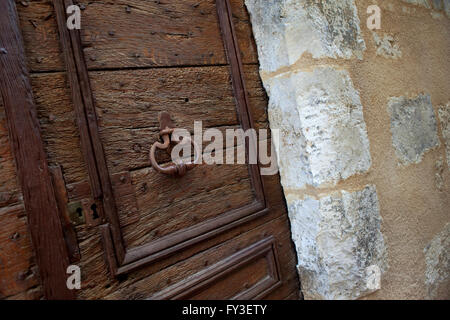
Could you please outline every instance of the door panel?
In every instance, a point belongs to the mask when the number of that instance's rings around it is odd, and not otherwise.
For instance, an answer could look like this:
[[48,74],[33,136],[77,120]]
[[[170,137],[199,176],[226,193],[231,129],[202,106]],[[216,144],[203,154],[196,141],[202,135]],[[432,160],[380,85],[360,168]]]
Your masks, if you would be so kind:
[[157,294],[151,297],[151,299],[174,299],[213,300],[222,299],[247,300],[260,298],[281,284],[280,279],[279,268],[276,245],[274,237],[269,237],[255,243],[221,260],[212,266],[208,267],[178,283],[165,289]]
[[[87,126],[80,128],[80,136],[92,136],[90,144],[85,140],[85,157],[89,167],[94,199],[102,197],[93,204],[108,224],[103,227],[112,232],[103,239],[112,249],[109,255],[111,271],[115,275],[129,272],[144,265],[163,258],[267,212],[258,165],[228,169],[224,166],[200,166],[183,178],[165,177],[149,167],[148,160],[134,167],[133,157],[127,162],[115,152],[108,153],[112,149],[120,153],[124,146],[116,141],[134,141],[129,130],[144,129],[156,130],[154,137],[148,136],[142,144],[133,143],[133,150],[148,155],[148,149],[157,139],[158,115],[160,111],[176,110],[172,118],[178,128],[192,128],[194,120],[212,119],[209,123],[219,127],[233,125],[246,130],[253,124],[248,109],[248,102],[241,75],[242,67],[230,19],[228,1],[210,2],[211,7],[199,14],[197,10],[199,6],[183,2],[170,2],[164,5],[159,2],[138,2],[148,8],[132,9],[147,14],[137,14],[119,25],[128,37],[112,41],[121,44],[108,50],[112,55],[126,56],[122,49],[142,50],[138,45],[152,45],[146,32],[136,35],[127,29],[142,30],[126,24],[132,22],[139,25],[158,26],[163,32],[163,39],[151,48],[159,53],[155,61],[158,65],[172,64],[172,53],[182,65],[195,63],[203,65],[210,64],[213,60],[199,60],[194,51],[199,49],[203,52],[205,42],[210,48],[221,47],[227,54],[226,67],[181,68],[174,71],[160,69],[161,75],[159,83],[155,85],[145,78],[152,78],[153,71],[144,70],[98,73],[95,80],[88,68],[89,54],[89,49],[94,47],[82,37],[81,42],[66,30],[61,15],[64,8],[56,7],[64,49],[72,47],[73,58],[66,53],[67,67],[76,66],[80,86],[72,76],[72,89],[80,90],[79,97],[94,97],[90,104],[77,107],[78,122],[83,123],[87,114]],[[136,189],[135,195],[139,217],[136,222],[120,226],[121,217],[128,213],[119,211],[111,180],[112,173],[130,175],[133,186],[144,183],[145,188]],[[191,34],[191,26],[198,26],[198,37],[194,37],[187,42],[174,35],[183,30]],[[115,91],[125,93],[131,97],[111,97],[109,103],[101,103]],[[99,30],[104,30],[118,24],[112,19]],[[141,112],[140,123],[131,123],[132,116]],[[123,59],[125,64],[117,67],[136,67]],[[209,32],[203,29],[205,23],[210,26]],[[92,86],[83,82],[88,76]],[[111,37],[115,37],[115,32],[109,31]],[[184,55],[185,47],[191,48]],[[126,121],[120,123],[123,114]],[[227,114],[222,121],[221,113]],[[133,58],[140,58],[138,53]]]
[[[131,66],[150,66],[155,64],[150,53],[161,55],[151,50],[154,46],[143,45],[152,41],[158,45],[166,32],[165,41],[170,44],[170,26],[147,26],[149,23],[139,24],[127,20],[133,20],[136,14],[140,16],[141,21],[150,17],[161,20],[162,18],[155,17],[155,4],[151,1],[136,0],[129,4],[131,10],[130,14],[126,15],[126,4],[119,1],[80,3],[84,5],[86,9],[82,11],[83,21],[81,33],[84,42],[87,46],[87,55],[93,55],[87,61],[90,69],[102,69],[125,64],[122,59],[128,60]],[[28,3],[27,7],[17,5],[22,32],[24,38],[28,67],[31,72],[46,71],[61,71],[65,69],[63,56],[61,54],[57,25],[51,1],[33,0]],[[214,33],[219,36],[216,16],[208,17],[207,12],[215,15],[213,0],[206,1],[182,1],[183,9],[179,3],[177,15],[182,17],[169,21],[172,23],[177,20],[184,20],[184,24],[177,22],[177,28],[182,31],[172,36],[172,40],[183,39],[202,38],[203,44],[209,36],[210,40]],[[229,0],[232,7],[234,25],[244,65],[258,62],[257,51],[253,38],[247,11],[242,0]],[[208,56],[213,52],[207,44],[205,52],[184,46],[186,59],[193,60],[189,56],[189,50],[197,50],[198,61],[208,62],[225,61],[223,46],[216,47],[217,55]],[[192,24],[187,23],[180,13],[189,11],[201,15],[202,19],[196,18],[196,24],[212,26],[213,32],[201,30],[203,32],[187,33],[180,26],[190,29]],[[133,47],[122,45],[117,40],[117,34],[133,43]],[[123,22],[130,28],[126,32],[121,31]],[[160,65],[167,65],[167,57]],[[158,10],[165,10],[162,4]],[[135,53],[142,56],[136,58]],[[115,34],[110,36],[110,30]],[[165,6],[174,6],[166,3]],[[119,25],[113,22],[120,21]],[[140,39],[142,44],[135,40]],[[114,54],[109,54],[112,49]],[[111,19],[111,13],[115,19]]]
[[[62,167],[68,209],[81,208],[82,218],[74,227],[80,254],[79,264],[83,272],[82,287],[77,298],[135,299],[180,298],[179,289],[183,291],[186,299],[209,299],[258,298],[279,299],[297,296],[298,282],[285,205],[278,176],[260,176],[258,165],[200,165],[181,178],[165,176],[153,170],[149,160],[149,149],[158,139],[159,127],[158,114],[162,111],[169,112],[176,126],[193,132],[194,121],[203,120],[203,129],[216,128],[223,132],[227,129],[267,128],[267,98],[259,77],[256,53],[247,12],[242,0],[172,1],[86,2],[82,11],[82,31],[68,31],[65,27],[65,6],[71,4],[71,0],[37,1],[18,8],[34,93],[49,163]],[[166,152],[158,152],[157,163],[165,164],[171,160]]]
[[93,3],[86,8],[84,17],[87,23],[82,34],[82,42],[86,48],[85,52],[89,69],[135,67],[190,65],[204,65],[223,64],[227,63],[224,48],[220,40],[220,32],[215,2],[211,0],[205,1],[188,0],[184,1],[140,1],[136,0],[127,2],[127,7],[119,1]]
[[141,187],[136,194],[141,220],[123,229],[125,240],[131,245],[139,245],[152,240],[158,239],[177,231],[192,227],[215,217],[226,216],[230,211],[246,207],[254,203],[255,199],[252,188],[247,166],[238,166],[213,165],[199,167],[193,170],[186,176],[175,180],[171,177],[164,176],[155,173],[153,169],[143,169],[132,173],[133,184]]
[[[236,104],[231,83],[230,71],[228,67],[199,67],[195,68],[156,69],[110,72],[89,72],[97,109],[98,123],[110,173],[114,173],[151,166],[149,156],[150,147],[158,139],[159,127],[158,113],[162,111],[168,112],[178,128],[183,128],[193,132],[194,121],[201,121],[204,129],[210,128],[239,127],[239,121],[236,111]],[[166,152],[157,155],[158,162],[170,160]],[[124,163],[123,156],[127,157],[128,161]]]
[[[288,223],[285,217],[279,217],[248,231],[242,231],[227,239],[221,235],[219,243],[180,261],[169,267],[162,270],[156,274],[147,273],[147,276],[125,287],[117,289],[105,298],[110,299],[122,299],[130,296],[135,299],[194,299],[195,297],[205,299],[230,299],[247,291],[259,283],[261,287],[254,292],[253,299],[259,298],[282,299],[299,286],[288,275],[292,275],[292,257],[289,246],[278,246],[289,238],[289,234],[285,234],[283,229]],[[223,285],[222,279],[233,280],[248,274],[248,269],[257,269],[256,277],[235,285]],[[275,267],[278,262],[280,283],[276,282],[277,274],[270,268]],[[276,249],[270,245],[270,237],[273,236]],[[272,250],[277,252],[272,260],[270,254]],[[256,261],[261,262],[260,268],[255,265]],[[226,291],[217,290],[222,286]],[[246,281],[248,288],[244,288]]]
[[[218,41],[221,37],[215,1],[211,0],[204,1],[188,0],[176,2],[170,1],[143,1],[135,0],[127,3],[129,9],[120,1],[99,2],[88,5],[84,13],[87,22],[83,29],[82,40],[86,47],[85,52],[89,69],[96,69],[132,67],[228,64],[222,43]],[[248,22],[245,18],[246,13],[241,1],[229,1],[233,8],[235,26],[238,36],[239,45],[244,49],[243,63],[257,62],[256,49],[251,41],[251,30]],[[126,16],[123,12],[130,12]]]

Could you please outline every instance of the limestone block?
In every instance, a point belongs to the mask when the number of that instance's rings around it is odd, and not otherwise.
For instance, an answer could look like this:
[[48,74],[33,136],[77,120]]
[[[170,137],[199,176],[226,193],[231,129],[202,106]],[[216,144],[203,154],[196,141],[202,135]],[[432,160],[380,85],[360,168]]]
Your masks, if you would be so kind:
[[259,60],[263,71],[271,72],[294,63],[306,52],[310,53],[314,58],[324,58],[324,57],[349,59],[354,56],[362,59],[363,52],[366,48],[365,43],[361,35],[360,24],[354,0],[332,0],[326,1],[304,0],[246,0],[246,5],[251,17],[253,31],[258,47]]
[[403,0],[403,1],[408,3],[417,5],[422,6],[426,8],[430,9],[431,7],[429,0]]
[[435,165],[435,183],[438,190],[442,192],[444,187],[444,162],[442,157],[440,157],[436,160]]
[[402,53],[399,47],[398,43],[396,43],[394,37],[388,34],[383,34],[383,36],[378,35],[376,32],[372,32],[372,33],[376,48],[376,54],[383,57],[388,58],[396,59],[401,57]]
[[449,17],[450,19],[450,0],[443,0],[444,9],[447,15],[447,17]]
[[450,223],[447,223],[443,230],[437,235],[433,239],[426,247],[424,250],[426,266],[425,278],[425,282],[428,289],[429,298],[435,298],[436,294],[440,291],[447,295],[440,298],[450,298],[450,280],[449,276],[450,268]]
[[419,95],[418,97],[411,99],[404,97],[394,97],[389,100],[388,105],[388,109],[391,119],[391,124],[392,142],[398,157],[404,164],[417,163],[421,161],[424,154],[429,150],[439,146],[439,140],[437,134],[437,128],[436,119],[429,95]]
[[441,127],[442,135],[444,139],[446,147],[446,153],[447,161],[449,169],[450,169],[450,102],[446,104],[448,105],[441,106],[438,111],[439,118]]
[[432,3],[433,9],[438,10],[444,9],[443,8],[443,4],[442,0],[432,0]]
[[297,250],[298,260],[298,269],[302,286],[302,291],[306,299],[356,299],[380,289],[380,279],[387,267],[385,243],[380,230],[381,222],[378,199],[375,186],[369,185],[362,190],[354,192],[343,191],[318,199],[308,197],[301,200],[290,200],[288,204],[291,223],[292,237]]
[[447,16],[450,17],[450,0],[402,0],[405,2],[418,5],[429,9],[439,10],[444,10]]
[[266,80],[265,85],[269,95],[269,117],[271,129],[280,129],[280,140],[277,148],[279,152],[278,157],[282,183],[285,188],[302,188],[306,184],[317,186],[324,184],[332,185],[357,173],[367,172],[371,165],[370,147],[359,94],[355,89],[347,71],[343,70],[337,70],[331,67],[320,67],[311,72],[291,72]]

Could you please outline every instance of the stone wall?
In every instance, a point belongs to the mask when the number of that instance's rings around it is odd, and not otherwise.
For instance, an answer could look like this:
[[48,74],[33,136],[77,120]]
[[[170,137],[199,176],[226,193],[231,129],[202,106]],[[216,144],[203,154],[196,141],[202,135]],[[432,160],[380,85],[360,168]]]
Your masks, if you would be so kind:
[[[429,299],[450,298],[449,263],[450,181],[450,55],[450,0],[246,0],[258,49],[261,76],[270,99],[269,114],[271,129],[280,129],[280,140],[276,142],[281,177],[291,221],[292,237],[297,249],[299,274],[305,299]],[[381,10],[381,29],[369,30],[366,22],[372,14],[367,8],[376,4]]]

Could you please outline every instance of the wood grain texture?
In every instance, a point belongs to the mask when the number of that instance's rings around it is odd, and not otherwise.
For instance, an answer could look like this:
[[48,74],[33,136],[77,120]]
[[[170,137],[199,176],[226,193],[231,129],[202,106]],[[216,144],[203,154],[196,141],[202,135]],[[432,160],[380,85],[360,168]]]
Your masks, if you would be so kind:
[[[101,138],[103,143],[109,170],[113,173],[150,166],[148,155],[151,145],[158,139],[159,127],[157,116],[160,111],[168,111],[171,115],[178,128],[184,128],[193,133],[194,121],[202,121],[203,130],[214,127],[224,131],[240,125],[236,112],[236,106],[231,84],[231,77],[228,67],[198,67],[194,68],[168,68],[145,70],[139,70],[90,72],[90,76],[97,109]],[[250,106],[253,110],[258,123],[257,128],[264,128],[267,118],[265,111],[266,107],[266,99],[259,80],[257,67],[252,66],[247,69],[245,73],[249,83]],[[160,158],[159,162],[169,159]],[[128,161],[122,161],[126,157]]]
[[59,38],[57,24],[53,6],[51,1],[43,0],[26,1],[27,6],[23,5],[21,1],[17,1],[17,8],[24,42],[27,65],[30,72],[64,71],[64,61],[62,51],[59,44]]
[[234,300],[240,300],[261,299],[276,288],[281,283],[277,258],[276,247],[276,240],[272,237],[268,237],[241,250],[200,271],[178,283],[168,287],[155,295],[149,298],[151,300],[193,300],[197,299],[204,300],[229,299]]
[[[183,261],[233,239],[238,239],[231,244],[229,254],[233,254],[235,248],[239,248],[240,236],[254,230],[255,234],[262,234],[260,227],[270,223],[285,215],[285,208],[272,208],[269,214],[227,231],[185,249],[176,254],[154,262],[116,279],[110,279],[108,265],[105,261],[106,256],[98,230],[81,226],[77,229],[83,260],[79,263],[86,276],[82,284],[82,289],[79,293],[79,299],[98,299],[107,297],[111,299],[145,299],[165,287],[183,279],[181,275],[177,278],[171,278],[170,274],[178,275],[177,270],[169,274],[169,270]],[[289,225],[284,216],[285,224],[275,224],[274,229],[279,228],[280,234],[284,234],[283,238],[277,238],[277,242],[284,241],[283,245],[290,256],[289,260],[281,260],[280,265],[287,270],[281,272],[285,275],[290,275],[295,268],[295,257],[290,240],[289,230],[285,228]],[[283,291],[277,297],[282,298],[292,291],[294,286],[298,287],[298,282],[289,283],[284,277],[282,286],[279,290]],[[191,266],[193,273],[205,267],[205,262],[208,261],[207,265],[213,264],[217,260],[204,258]],[[145,282],[148,277],[154,278],[147,281],[148,287],[143,284],[140,290],[134,291],[133,284],[139,281]],[[192,273],[187,273],[183,269],[187,276]],[[269,230],[266,234],[272,234]]]
[[[120,223],[102,143],[100,139],[96,112],[87,71],[86,61],[81,46],[80,33],[76,30],[68,31],[64,24],[65,20],[64,7],[73,2],[67,1],[54,1],[62,47],[65,55],[66,64],[79,126],[81,143],[91,182],[91,189],[95,199],[103,199],[103,210],[111,228],[111,233],[119,264],[130,264],[130,266],[119,267],[119,272],[125,272],[149,262],[202,240],[226,229],[267,212],[264,208],[264,197],[258,165],[249,165],[252,187],[256,201],[232,210],[222,216],[212,218],[196,225],[192,225],[179,230],[168,229],[174,232],[162,238],[159,242],[144,244],[129,251],[125,251]],[[217,14],[213,13],[207,14],[208,18],[217,17],[223,38],[219,37],[209,42],[209,47],[214,47],[215,42],[224,45],[227,56],[227,60],[230,64],[233,93],[236,98],[237,112],[240,124],[244,130],[251,127],[252,121],[247,109],[248,103],[241,73],[243,69],[238,53],[237,44],[231,19],[231,12],[225,3],[220,0],[217,7],[211,6]],[[165,15],[160,12],[158,7],[154,17],[173,18],[171,10],[164,10]],[[185,6],[173,1],[172,6]],[[161,51],[167,56],[162,45]],[[109,32],[109,36],[113,36],[115,32]],[[191,47],[191,57],[195,55]],[[172,94],[176,88],[171,87]]]
[[76,233],[74,228],[70,219],[68,207],[68,195],[66,190],[65,183],[62,171],[60,166],[51,166],[50,169],[56,199],[59,211],[59,216],[61,223],[63,231],[64,238],[66,245],[69,257],[70,262],[74,263],[80,260],[80,255],[77,240]]
[[68,87],[67,73],[59,73],[41,74],[32,74],[30,78],[42,133],[42,137],[45,142],[45,150],[47,154],[50,165],[57,165],[62,164],[65,181],[69,184],[86,179],[88,174],[87,169],[80,146],[80,133],[78,129],[75,110],[72,102],[70,90]]
[[[82,82],[79,67],[84,62],[74,56],[74,50],[72,45],[71,32],[67,29],[66,22],[66,7],[63,0],[56,0],[54,4],[60,38],[61,46],[65,59],[67,73],[67,77],[71,90],[71,96],[75,112],[75,117],[79,132],[81,152],[85,160],[88,174],[91,184],[91,191],[94,199],[101,199],[103,196],[101,183],[98,170],[98,167],[89,128],[89,122],[95,121],[95,118],[88,119],[86,109],[85,103],[91,103],[90,92],[85,92],[82,87],[82,83],[87,87],[89,83]],[[77,30],[72,30],[73,34]]]
[[[131,3],[122,1],[94,2],[85,3],[86,9],[82,11],[82,36],[84,49],[88,60],[89,68],[101,69],[108,68],[184,65],[190,62],[196,65],[205,64],[214,64],[214,60],[225,64],[224,47],[216,46],[213,52],[207,45],[214,33],[218,35],[214,20],[206,17],[208,12],[212,12],[213,1],[209,1],[194,8],[198,1],[183,2],[174,8],[166,7],[159,5],[161,11],[172,10],[174,18],[165,18],[166,23],[162,25],[148,23],[148,18],[161,19],[155,16],[158,6],[151,1],[142,1],[136,0]],[[25,45],[28,69],[32,72],[64,71],[64,60],[60,46],[56,19],[51,1],[41,0],[28,1],[28,6],[18,5],[19,17]],[[231,0],[232,12],[244,64],[257,64],[257,49],[252,35],[250,19],[244,4],[242,0]],[[162,39],[178,52],[178,56],[173,55],[169,58],[163,56],[160,52],[153,49]],[[175,17],[181,12],[188,13],[188,9],[198,14],[197,24],[191,24],[185,18],[180,20]],[[194,58],[189,56],[188,44],[195,40],[203,41],[204,45],[203,52],[199,47]],[[131,20],[126,23],[124,28],[117,28],[117,24],[112,22],[104,12],[112,13],[118,21]],[[181,40],[185,42],[185,46],[180,48],[177,44]],[[122,45],[122,37],[127,38],[127,46]],[[130,5],[131,10],[129,14],[125,11],[126,5]],[[174,26],[168,23],[176,20]],[[186,30],[194,29],[190,34]],[[111,31],[115,32],[113,36],[109,35]],[[216,51],[217,55],[209,56]],[[126,56],[126,60],[121,59]]]
[[233,95],[229,67],[212,67],[178,68],[171,68],[101,72],[90,72],[90,76],[97,109],[99,114],[99,126],[103,128],[113,126],[128,128],[146,128],[150,127],[159,128],[158,113],[166,110],[179,128],[192,128],[195,120],[203,121],[204,127],[211,127],[223,125],[234,125],[238,123],[236,112],[236,105]]
[[[219,262],[225,258],[271,235],[275,238],[277,243],[284,243],[289,234],[285,235],[284,226],[286,223],[286,217],[280,217],[258,227],[246,231],[233,237],[227,241],[222,240],[219,244],[179,262],[154,274],[151,273],[139,280],[122,287],[112,289],[106,299],[140,299],[145,299],[168,287],[194,275],[199,271],[204,269]],[[296,284],[290,279],[288,280],[283,277],[291,273],[295,263],[295,257],[289,253],[290,248],[285,245],[277,248],[282,282],[280,288],[265,298],[278,299],[284,298],[293,290],[289,283]],[[227,290],[234,290],[231,287]]]
[[[240,54],[239,44],[237,40],[237,35],[233,24],[231,7],[229,1],[230,0],[217,0],[216,3],[220,26],[225,48],[231,71],[234,96],[236,97],[237,111],[240,121],[242,129],[247,130],[254,127],[253,116],[249,107],[249,101],[244,78],[244,71],[242,63],[242,58]],[[261,202],[265,203],[265,197],[260,172],[259,165],[255,164],[250,164],[249,167],[253,188],[254,188],[255,196]],[[249,147],[245,150],[248,158]]]
[[[165,211],[172,216],[179,210],[186,226],[192,222],[185,205],[193,205],[193,212],[210,205],[220,211],[222,202],[214,201],[223,189],[230,193],[229,202],[233,206],[244,200],[249,189],[248,173],[223,171],[218,180],[225,181],[228,176],[237,183],[226,183],[222,189],[212,179],[215,169],[206,172],[207,186],[203,191],[197,183],[198,200],[206,200],[206,205],[177,193],[175,184],[168,189],[176,195],[174,203],[159,210],[148,193],[155,195],[159,181],[148,168],[147,145],[154,141],[157,126],[155,114],[167,104],[176,116],[177,123],[191,127],[195,118],[205,115],[210,126],[222,129],[239,126],[240,122],[233,108],[231,78],[225,61],[215,65],[210,62],[219,56],[206,57],[207,66],[200,58],[194,67],[187,66],[173,57],[161,58],[159,66],[140,57],[125,58],[130,64],[117,61],[120,54],[147,48],[146,43],[121,47],[121,41],[116,42],[117,29],[110,35],[110,26],[121,29],[120,24],[112,24],[103,17],[96,16],[101,6],[118,7],[129,17],[133,17],[133,6],[129,15],[125,10],[126,3],[115,1],[84,3],[88,9],[82,11],[84,22],[93,26],[102,20],[106,23],[97,30],[112,39],[105,41],[99,37],[81,51],[86,52],[85,64],[96,70],[89,71],[89,81],[92,85],[101,141],[103,145],[118,213],[120,226],[124,227],[124,235],[137,245],[160,239],[176,225],[161,225],[161,233],[145,233],[149,226],[143,225],[133,229],[140,217],[140,207],[144,208],[143,224],[160,217],[164,220]],[[278,289],[268,295],[266,299],[283,299],[295,296],[299,284],[295,268],[296,260],[291,241],[285,205],[278,175],[262,177],[266,198],[267,214],[244,222],[175,251],[169,251],[150,263],[126,270],[116,278],[109,277],[119,269],[109,225],[93,226],[87,224],[76,226],[81,256],[79,264],[83,271],[82,289],[78,293],[79,299],[144,299],[202,270],[271,234],[275,235],[279,248],[282,283]],[[58,37],[56,18],[52,8],[51,1],[31,1],[28,7],[19,6],[20,19],[29,25],[23,25],[28,64],[32,70],[52,72],[32,75],[32,81],[49,162],[61,164],[67,184],[69,200],[92,201],[91,190],[84,158],[79,147],[80,142],[71,94],[66,91],[69,83]],[[267,97],[259,78],[256,53],[247,12],[242,0],[230,0],[231,15],[242,61],[241,72],[246,86],[247,106],[256,128],[267,128]],[[231,277],[237,281],[254,271],[256,280],[266,271],[265,266],[258,270],[256,265],[265,261],[259,259]],[[55,34],[44,41],[39,27],[35,28],[27,17],[36,17],[36,25],[49,24],[48,34]],[[25,291],[18,290],[11,298],[35,297],[35,286]],[[97,21],[86,21],[85,16],[91,5],[97,6],[97,13],[91,15]],[[136,1],[141,6],[154,6],[148,1]],[[15,203],[20,194],[4,202]],[[146,20],[150,12],[139,12]],[[126,175],[125,184],[121,184],[121,174]],[[244,195],[231,196],[241,189]],[[86,34],[82,30],[83,47]],[[90,31],[94,36],[96,31],[92,27]],[[220,36],[213,41],[222,42]],[[191,111],[183,115],[180,110]],[[166,155],[160,155],[162,163]],[[227,286],[217,283],[221,289]],[[94,59],[87,58],[92,52]],[[190,112],[196,115],[190,119]],[[171,41],[179,41],[176,36]],[[239,186],[239,178],[244,186]],[[101,55],[95,56],[98,49]],[[208,81],[217,87],[209,86]],[[177,3],[171,7],[182,6]]]
[[40,285],[39,272],[34,255],[28,229],[25,211],[23,205],[17,205],[0,208],[0,299],[15,299],[14,297],[18,295],[23,295],[24,299],[33,298],[26,294],[29,290],[36,289],[37,296],[42,296]]
[[[90,2],[82,14],[86,22],[83,26],[82,39],[89,69],[109,69],[164,66],[208,65],[227,64],[224,48],[220,40],[220,33],[217,14],[214,0],[200,1],[193,0],[162,2],[133,0],[125,3],[121,1],[97,2]],[[245,10],[236,3],[235,8],[236,15],[234,20],[238,27],[245,53],[244,58],[246,63],[257,62],[255,45],[250,41],[251,30],[248,17]],[[125,8],[126,4],[130,9],[128,14]]]
[[0,93],[0,207],[15,206],[13,205],[22,204],[22,195],[16,179],[16,169],[9,140],[6,117]]
[[82,13],[86,21],[83,27],[82,40],[89,69],[155,66],[202,65],[226,64],[224,48],[220,40],[220,34],[214,1],[209,0],[200,2],[195,0],[175,1],[144,1],[132,0],[125,3],[131,8],[130,13],[126,12],[125,5],[122,1],[102,2],[91,2]]
[[9,140],[5,112],[0,92],[0,280],[0,299],[38,299],[42,297],[42,290],[39,279],[39,272],[32,246],[25,212],[23,202],[22,194],[16,178],[16,169]]
[[[194,120],[202,120],[204,128],[217,127],[224,132],[232,127],[227,124],[238,125],[238,121],[232,96],[229,75],[226,67],[203,67],[199,68],[165,69],[126,71],[89,72],[93,88],[100,131],[109,171],[115,173],[149,166],[148,152],[152,143],[156,140],[158,131],[157,114],[167,106],[178,126],[193,130]],[[47,74],[31,74],[31,81],[46,151],[50,164],[62,164],[67,184],[83,181],[87,176],[87,169],[80,147],[80,136],[75,113],[67,80],[67,73],[57,73]],[[258,67],[251,65],[245,68],[245,78],[249,95],[249,106],[255,116],[255,128],[265,128],[267,124],[266,108],[267,104],[266,96],[259,79]],[[182,81],[195,82],[194,91],[182,85]],[[159,162],[169,160],[166,158],[158,158]],[[171,89],[172,85],[178,89],[174,93]],[[14,173],[9,177],[14,181]],[[214,73],[212,79],[207,78]],[[164,86],[159,84],[165,80]]]
[[253,36],[249,13],[246,8],[243,0],[230,0],[229,2],[230,4],[231,14],[238,44],[240,55],[242,58],[242,64],[254,64],[256,67],[258,64],[258,60],[257,47]]
[[[207,165],[197,167],[184,177],[176,180],[156,173],[153,168],[136,171],[132,175],[133,185],[137,186],[136,197],[140,213],[140,219],[135,223],[123,228],[124,237],[128,245],[141,245],[184,229],[221,215],[226,215],[228,211],[235,210],[251,204],[255,201],[247,166],[243,165]],[[164,186],[164,190],[160,190],[160,186]]]
[[82,151],[88,169],[91,186],[91,191],[95,200],[100,201],[103,205],[100,211],[106,215],[102,219],[107,218],[110,223],[111,232],[118,261],[123,261],[125,254],[125,250],[120,229],[120,224],[110,178],[99,134],[95,109],[87,68],[82,49],[79,30],[73,30],[69,31],[66,26],[66,8],[74,3],[69,0],[55,0],[53,2],[57,19],[61,45],[65,56],[65,61],[69,80],[72,91],[72,97],[75,108],[80,134]]
[[2,96],[9,130],[10,140],[17,168],[17,173],[21,186],[31,234],[44,291],[45,297],[49,299],[73,299],[73,294],[66,286],[66,269],[69,263],[68,255],[63,238],[62,226],[59,219],[57,205],[44,149],[40,134],[40,128],[27,71],[21,34],[14,1],[10,0],[0,2],[0,41],[2,48],[0,55],[0,89]]

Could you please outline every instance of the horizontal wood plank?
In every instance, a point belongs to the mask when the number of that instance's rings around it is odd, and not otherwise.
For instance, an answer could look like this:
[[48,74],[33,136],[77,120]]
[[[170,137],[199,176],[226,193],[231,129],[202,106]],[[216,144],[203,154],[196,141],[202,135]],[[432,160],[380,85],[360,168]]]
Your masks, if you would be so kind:
[[[226,62],[219,32],[214,18],[207,18],[209,13],[215,13],[213,1],[201,2],[198,6],[194,7],[199,1],[183,1],[174,8],[156,4],[152,1],[140,1],[136,0],[125,4],[119,1],[83,3],[86,9],[82,11],[83,44],[87,59],[88,67],[96,69],[186,65],[225,64]],[[35,0],[27,2],[27,6],[17,5],[26,53],[27,64],[30,72],[64,71],[65,67],[59,40],[57,25],[53,7],[50,1]],[[244,64],[257,64],[257,50],[252,34],[249,16],[244,4],[241,0],[231,0],[233,18]],[[186,14],[190,11],[197,12],[198,24],[189,23],[186,18],[176,18]],[[195,40],[196,55],[191,55],[189,45]],[[162,11],[167,17],[163,19],[154,15]],[[117,28],[118,22],[127,21],[123,28]],[[208,43],[217,43],[212,48]],[[130,8],[130,14],[126,9],[127,4]],[[151,22],[152,17],[158,21]],[[171,53],[168,59],[167,52]]]
[[130,9],[128,13],[125,5],[122,1],[99,2],[90,2],[83,11],[83,18],[82,41],[89,69],[158,66],[226,64],[225,52],[222,44],[214,0],[201,1],[191,0],[166,2],[162,1],[146,1],[132,0],[125,3]]
[[233,209],[237,209],[253,202],[255,198],[250,183],[248,170],[246,165],[236,166],[226,165],[198,166],[184,177],[175,180],[155,172],[152,168],[140,170],[132,174],[133,183],[137,188],[136,196],[141,219],[136,223],[130,225],[123,229],[125,239],[128,244],[139,245],[214,217]]
[[238,123],[236,115],[236,105],[233,97],[230,74],[228,67],[202,67],[200,68],[182,68],[135,70],[111,72],[90,72],[93,93],[95,98],[99,121],[99,126],[103,128],[113,126],[124,128],[132,128],[159,127],[158,112],[167,111],[171,116],[177,126],[181,128],[193,126],[195,120],[203,121],[205,126],[233,125]]

